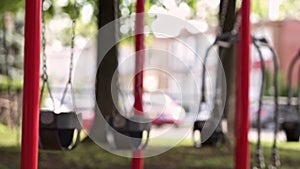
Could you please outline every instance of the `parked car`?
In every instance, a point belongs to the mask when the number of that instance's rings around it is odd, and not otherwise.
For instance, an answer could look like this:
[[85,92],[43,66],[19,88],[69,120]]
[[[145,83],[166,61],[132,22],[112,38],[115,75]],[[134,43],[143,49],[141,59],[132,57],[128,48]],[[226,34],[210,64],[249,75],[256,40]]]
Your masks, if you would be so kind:
[[[177,127],[181,124],[186,114],[186,113],[184,109],[181,105],[181,104],[177,102],[168,95],[163,92],[159,91],[155,91],[157,92],[145,92],[143,95],[143,110],[145,114],[148,118],[150,118],[152,124],[159,127],[164,125],[167,124],[174,124],[176,128]],[[123,95],[119,101],[121,106],[125,111],[129,111],[132,109],[134,102],[134,96],[131,94],[126,94],[128,95],[123,94]]]
[[144,111],[152,121],[152,124],[160,127],[161,126],[167,124],[174,124],[176,128],[180,125],[184,118],[186,113],[182,106],[178,103],[174,101],[171,97],[162,92],[155,92],[151,93],[145,93],[143,96],[143,101]]
[[[300,133],[300,113],[296,105],[292,105],[289,109],[285,102],[286,97],[285,99],[280,99],[279,104],[279,130],[283,130],[284,131],[286,135],[287,141],[299,141]],[[261,127],[274,130],[275,126],[274,119],[274,104],[269,102],[263,104],[261,111]],[[250,119],[251,127],[257,128],[257,106],[251,105],[250,108]]]
[[[274,108],[272,104],[265,104],[267,103],[263,104],[260,112],[261,118],[261,127],[264,128],[273,129],[274,127]],[[252,104],[251,106],[250,104],[250,121],[251,127],[256,128],[257,128],[257,117],[258,106],[256,104]]]

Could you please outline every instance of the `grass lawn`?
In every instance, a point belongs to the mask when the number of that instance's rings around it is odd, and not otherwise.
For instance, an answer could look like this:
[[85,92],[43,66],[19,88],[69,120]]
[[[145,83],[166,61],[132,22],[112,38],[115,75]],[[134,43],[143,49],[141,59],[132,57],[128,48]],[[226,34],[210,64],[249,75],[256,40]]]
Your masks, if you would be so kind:
[[[158,156],[145,159],[145,168],[148,169],[221,169],[229,169],[233,168],[233,153],[232,149],[226,146],[212,148],[210,147],[204,147],[200,149],[194,149],[191,145],[189,141],[183,141],[180,145],[165,153]],[[75,150],[68,152],[49,152],[41,151],[39,154],[39,169],[111,169],[130,168],[130,159],[117,156],[105,151],[92,142],[88,140],[80,144]],[[17,169],[20,165],[20,147],[10,144],[4,141],[8,135],[2,135],[1,130],[0,131],[0,155],[0,169]],[[280,143],[280,154],[282,165],[281,169],[299,169],[300,163],[300,143]],[[266,156],[265,158],[268,163],[270,160],[270,151],[271,143],[264,143],[264,151]],[[250,144],[251,146],[252,155],[253,157],[255,144]]]

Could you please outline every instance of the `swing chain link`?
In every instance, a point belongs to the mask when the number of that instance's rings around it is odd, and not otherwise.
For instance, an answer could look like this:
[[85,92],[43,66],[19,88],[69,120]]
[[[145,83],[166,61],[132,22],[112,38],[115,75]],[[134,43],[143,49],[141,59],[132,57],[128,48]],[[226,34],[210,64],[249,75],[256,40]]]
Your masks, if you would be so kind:
[[67,94],[68,88],[70,88],[71,92],[71,96],[74,112],[76,108],[75,100],[74,96],[72,92],[72,77],[74,61],[74,54],[75,44],[76,28],[78,13],[78,7],[79,5],[76,0],[75,0],[73,10],[73,15],[71,29],[71,39],[70,56],[69,71],[68,76],[68,80],[66,85],[61,99],[60,104],[63,105],[64,101],[65,98]]
[[40,105],[41,107],[42,99],[43,95],[45,87],[46,87],[49,93],[49,96],[51,100],[53,106],[53,110],[55,110],[55,103],[54,98],[52,94],[48,80],[47,65],[47,59],[46,48],[47,44],[46,39],[46,29],[45,14],[46,8],[45,10],[44,5],[45,1],[43,0],[42,5],[42,27],[41,31],[42,35],[42,76],[41,74],[42,84],[40,94]]
[[75,31],[77,22],[78,8],[77,10],[78,6],[77,1],[75,0],[74,5],[73,12],[72,25],[71,32],[72,30],[71,39],[70,60],[69,71],[68,83],[71,83],[72,79],[73,66],[74,62],[73,64],[74,58],[74,54],[75,38],[75,33],[76,33]]
[[[47,82],[48,80],[47,67],[47,63],[46,46],[47,44],[46,39],[46,29],[45,16],[45,12],[44,7],[43,7],[42,8],[42,74],[41,79],[42,77],[43,82]],[[42,5],[43,6],[45,1],[44,0]]]

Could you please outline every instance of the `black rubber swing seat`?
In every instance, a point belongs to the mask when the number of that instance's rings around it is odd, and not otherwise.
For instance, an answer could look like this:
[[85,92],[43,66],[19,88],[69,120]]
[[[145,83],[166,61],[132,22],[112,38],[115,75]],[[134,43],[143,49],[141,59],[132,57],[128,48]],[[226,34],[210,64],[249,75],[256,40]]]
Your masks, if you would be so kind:
[[205,124],[208,121],[200,120],[196,120],[193,125],[193,137],[194,147],[199,148],[202,146],[217,146],[225,142],[224,138],[225,139],[224,133],[223,133],[221,125],[218,125],[218,126],[212,134],[205,142],[201,143],[201,134],[200,135],[200,142],[198,142],[196,137],[195,136],[196,131],[199,131],[201,133],[202,129],[203,129]]
[[81,120],[81,114],[77,114],[74,112],[63,112],[58,114],[53,111],[45,110],[41,110],[40,113],[40,130],[39,134],[40,136],[39,145],[41,149],[48,150],[70,150],[76,147],[79,142],[80,142]]
[[281,129],[285,132],[286,136],[288,142],[297,142],[299,141],[300,133],[300,118],[298,109],[297,105],[292,105],[290,106],[286,106],[281,110],[284,114],[284,118],[282,119],[281,120]]
[[[108,120],[109,126],[110,124],[109,129],[107,132],[107,140],[108,142],[113,148],[118,149],[132,149],[136,150],[139,149],[143,149],[147,146],[149,139],[150,132],[151,126],[151,122],[148,118],[138,116],[134,116],[128,119],[120,115],[118,115],[114,117],[110,117]],[[146,137],[144,143],[143,140],[143,133],[146,132]]]

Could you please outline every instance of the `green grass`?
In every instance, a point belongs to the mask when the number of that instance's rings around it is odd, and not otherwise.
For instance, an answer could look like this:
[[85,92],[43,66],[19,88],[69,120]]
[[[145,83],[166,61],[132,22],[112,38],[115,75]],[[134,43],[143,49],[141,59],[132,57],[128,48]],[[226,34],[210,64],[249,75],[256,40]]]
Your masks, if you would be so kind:
[[14,128],[9,128],[5,126],[0,123],[0,146],[14,146],[20,144],[20,130],[15,128],[13,129]]
[[[185,139],[178,146],[160,155],[148,158],[145,159],[145,169],[223,169],[230,169],[234,167],[233,158],[233,149],[228,146],[214,147],[204,147],[200,149],[196,149],[191,146],[192,144],[191,140]],[[111,169],[130,168],[130,159],[123,157],[119,157],[104,150],[89,140],[86,140],[78,146],[75,150],[68,152],[55,152],[39,151],[39,169],[64,169],[68,168],[77,169]],[[20,167],[20,147],[13,145],[13,141],[16,141],[15,137],[10,134],[14,132],[0,125],[0,169],[15,169]],[[300,165],[300,143],[280,143],[279,146],[282,165],[281,169],[298,169]],[[266,163],[270,163],[271,143],[267,142],[263,144]],[[155,144],[157,148],[166,144],[168,140],[162,140],[161,145],[157,143]],[[255,144],[251,143],[251,157],[253,157]]]
[[[211,169],[228,169],[233,168],[233,154],[231,149],[225,146],[212,148],[210,147],[204,147],[200,149],[195,149],[190,146],[178,146],[169,151],[158,156],[147,158],[145,160],[145,167],[150,169],[154,168],[182,169],[194,169],[198,168]],[[77,169],[109,169],[130,168],[130,159],[117,156],[105,151],[90,141],[86,141],[81,144],[75,150],[68,152],[51,152],[41,151],[39,154],[39,169],[64,169],[68,168]],[[296,169],[300,167],[299,152],[299,144],[291,143],[280,144],[280,154],[282,165],[281,169]],[[20,149],[17,147],[0,147],[0,152],[1,156],[0,161],[0,169],[12,169],[19,168],[19,161]],[[265,154],[265,159],[268,163],[270,160],[270,147],[268,142],[268,145],[264,146]],[[252,145],[251,151],[254,155],[254,145]]]

